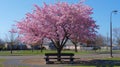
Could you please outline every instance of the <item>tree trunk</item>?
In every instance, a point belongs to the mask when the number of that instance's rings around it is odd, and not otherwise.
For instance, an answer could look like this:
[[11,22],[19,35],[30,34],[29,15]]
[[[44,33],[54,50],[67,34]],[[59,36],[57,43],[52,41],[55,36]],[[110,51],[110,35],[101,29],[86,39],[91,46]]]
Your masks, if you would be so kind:
[[12,55],[12,46],[10,52]]
[[57,61],[61,61],[60,57],[61,59],[61,49],[59,49],[61,48],[57,49],[58,56],[56,57],[58,58]]
[[43,51],[43,48],[41,43],[40,45],[41,49],[40,48],[42,54]]
[[78,52],[77,48],[77,44],[73,44],[75,45],[75,52]]
[[78,52],[77,47],[77,43],[79,42],[75,42],[71,40],[72,44],[73,43],[75,47],[75,52]]
[[34,49],[33,50],[33,45],[32,48],[32,53]]
[[12,53],[12,48],[11,50],[11,55]]
[[51,40],[56,48],[57,50],[57,55],[58,53],[57,57],[57,61],[61,61],[61,52],[64,46],[68,39],[67,37],[66,39],[64,38],[60,44],[60,40],[59,39],[57,40],[56,41],[51,39]]
[[73,42],[72,40],[73,45],[74,43],[75,48],[75,52],[78,52],[77,47],[77,42]]
[[11,51],[11,55],[13,53],[12,50],[12,44],[10,49]]

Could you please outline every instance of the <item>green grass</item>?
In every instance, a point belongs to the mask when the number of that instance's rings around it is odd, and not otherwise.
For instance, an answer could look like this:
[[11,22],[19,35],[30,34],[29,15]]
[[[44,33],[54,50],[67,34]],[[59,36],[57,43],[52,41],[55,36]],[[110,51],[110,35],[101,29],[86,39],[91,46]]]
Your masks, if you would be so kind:
[[[78,65],[80,66],[77,65],[75,66],[64,66],[67,67],[98,67],[96,66],[84,65]],[[115,61],[116,60],[120,60],[120,57],[115,57],[113,58],[109,58],[99,59],[102,60],[111,60]],[[108,64],[104,66],[100,65],[98,66],[103,67],[112,67],[109,65],[111,64]],[[119,66],[113,65],[115,66],[111,66],[114,67],[120,67],[120,66]]]
[[34,50],[33,52],[30,50],[15,50],[15,52],[14,50],[12,54],[9,52],[11,51],[0,51],[0,55],[4,55],[2,56],[6,55],[5,56],[10,55],[19,55],[17,56],[26,55],[35,55],[44,54],[39,51],[41,50],[36,51],[38,50]]
[[30,67],[28,66],[16,66],[19,67]]
[[4,62],[6,60],[4,59],[0,59],[0,63]]
[[[13,55],[19,55],[17,56],[26,55],[39,55],[47,53],[57,53],[57,51],[55,50],[43,50],[42,54],[40,50],[34,50],[32,53],[32,50],[14,50],[12,54],[11,55],[10,51],[0,51],[0,56],[4,55],[2,56]],[[93,51],[81,51],[77,52],[70,50],[63,50],[62,53],[68,53],[81,54],[91,54],[96,52]]]
[[4,65],[2,63],[6,60],[4,59],[0,59],[0,67],[4,67]]
[[[85,65],[80,65],[78,66],[63,66],[66,67],[97,67],[99,66],[95,66]],[[111,67],[109,65],[103,66],[100,65],[99,67]],[[115,67],[120,67],[120,66],[112,66]]]
[[[11,65],[9,66],[8,67],[30,67],[28,66],[22,66]],[[1,64],[0,63],[0,67],[7,67],[5,66],[3,65]]]
[[80,54],[91,54],[96,52],[93,51],[77,51],[79,52],[72,51],[68,50],[70,51],[66,50],[68,51],[61,51],[64,53],[69,53]]
[[[4,55],[2,56],[13,55],[17,55],[15,56],[19,55],[17,56],[28,55],[44,55],[46,53],[57,53],[57,51],[55,50],[43,50],[42,54],[40,50],[34,50],[32,53],[32,50],[14,50],[12,55],[10,52],[11,51],[0,51],[0,56]],[[92,50],[88,51],[83,50],[81,51],[76,52],[73,50],[63,50],[62,53],[71,53],[83,55],[84,54],[90,54],[101,53],[105,53],[105,54],[110,52],[108,51],[102,51],[104,50],[99,51],[99,50],[95,52],[95,51]],[[114,50],[113,53],[116,52],[120,53],[120,50]]]
[[64,66],[67,67],[97,67],[95,66]]
[[115,58],[106,58],[102,60],[120,60],[120,56],[119,58],[117,57],[113,57]]

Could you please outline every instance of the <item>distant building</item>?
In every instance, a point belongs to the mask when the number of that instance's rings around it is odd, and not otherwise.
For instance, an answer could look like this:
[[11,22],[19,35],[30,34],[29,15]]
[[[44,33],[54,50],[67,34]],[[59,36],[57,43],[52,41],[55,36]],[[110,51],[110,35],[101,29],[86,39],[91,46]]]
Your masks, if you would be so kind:
[[11,45],[11,42],[7,42],[6,44],[5,42],[5,48],[8,50],[12,49],[15,50],[17,49],[17,45]]
[[7,43],[5,43],[5,48],[8,50],[10,50],[12,46],[12,50],[24,50],[28,49],[26,45],[24,44],[19,43],[17,44],[11,45],[11,43],[9,42]]

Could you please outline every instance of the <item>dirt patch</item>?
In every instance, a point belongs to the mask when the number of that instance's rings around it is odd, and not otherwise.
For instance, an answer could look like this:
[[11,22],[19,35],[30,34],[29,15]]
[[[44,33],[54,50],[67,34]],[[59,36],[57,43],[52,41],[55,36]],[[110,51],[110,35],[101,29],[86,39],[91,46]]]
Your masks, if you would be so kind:
[[39,65],[45,65],[46,64],[44,59],[40,58],[31,58],[29,59],[23,60],[22,63],[26,64]]

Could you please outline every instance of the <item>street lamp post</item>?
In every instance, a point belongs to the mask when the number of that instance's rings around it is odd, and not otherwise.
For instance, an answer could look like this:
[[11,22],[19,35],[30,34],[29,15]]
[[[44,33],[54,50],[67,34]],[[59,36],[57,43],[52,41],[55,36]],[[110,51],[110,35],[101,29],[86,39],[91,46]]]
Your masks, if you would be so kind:
[[112,15],[113,13],[117,13],[119,11],[115,10],[111,12],[110,15],[110,57],[113,57],[112,52]]

